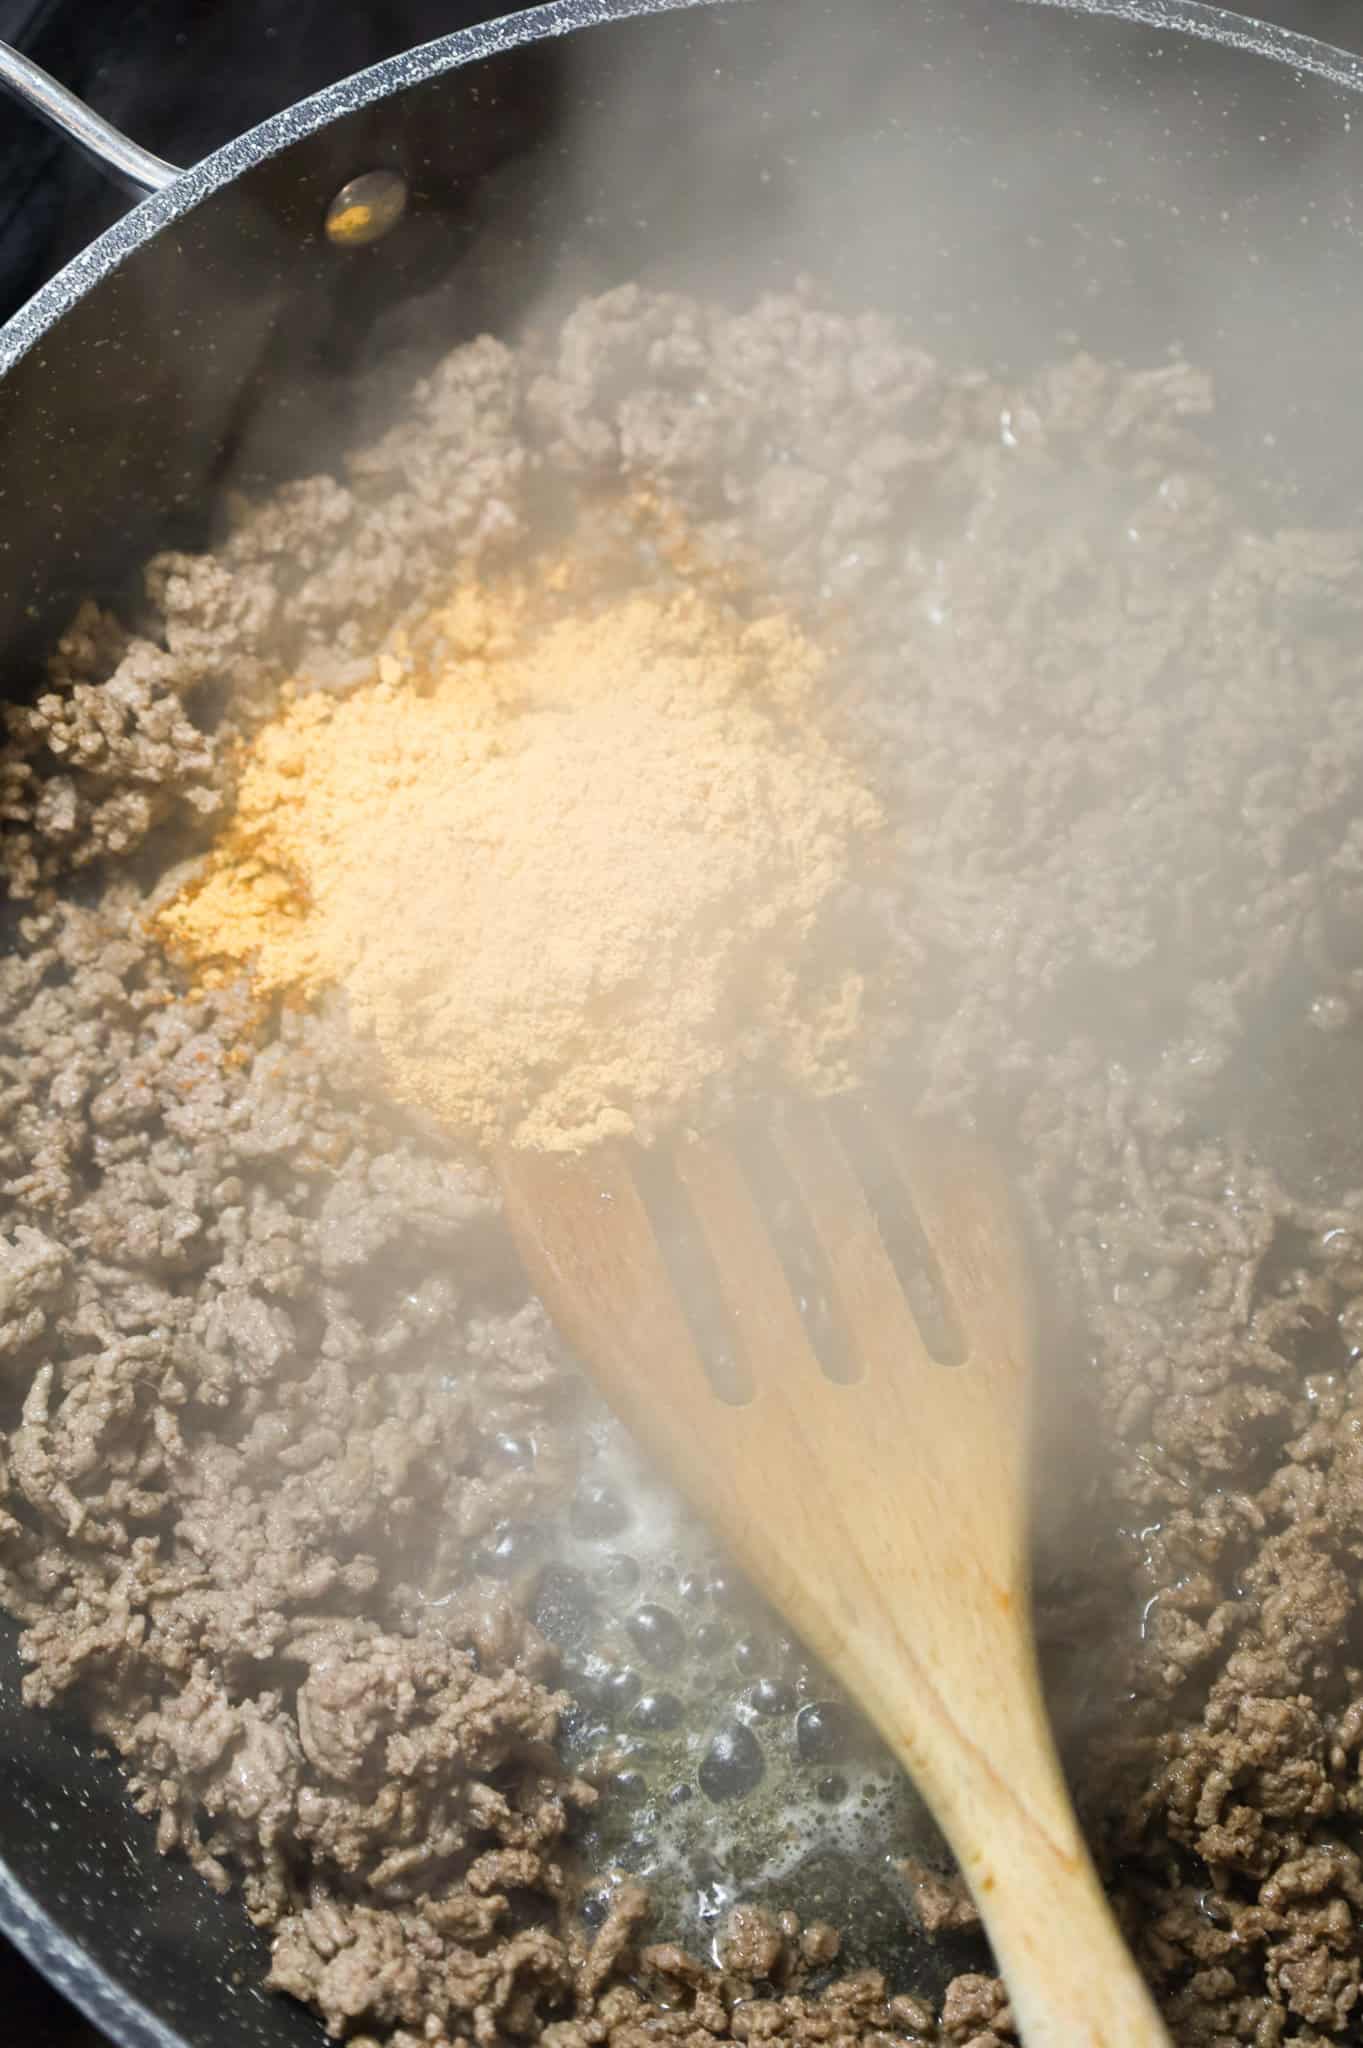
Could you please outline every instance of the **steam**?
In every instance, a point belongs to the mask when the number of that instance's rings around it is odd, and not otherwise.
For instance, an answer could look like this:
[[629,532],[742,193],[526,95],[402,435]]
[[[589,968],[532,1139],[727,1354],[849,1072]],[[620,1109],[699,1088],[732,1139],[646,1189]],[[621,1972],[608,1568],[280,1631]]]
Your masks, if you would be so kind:
[[[817,303],[896,316],[914,344],[963,377],[955,417],[967,433],[994,402],[1001,453],[973,454],[976,527],[944,545],[935,507],[906,493],[899,527],[883,536],[908,702],[960,692],[962,724],[990,725],[982,703],[996,689],[1014,732],[991,733],[992,765],[943,747],[937,773],[959,778],[955,796],[1015,818],[1022,887],[1000,867],[993,915],[930,843],[949,824],[950,796],[913,773],[914,715],[883,728],[904,757],[902,832],[941,897],[924,910],[915,999],[944,1044],[931,1082],[948,1106],[967,1114],[982,1063],[1006,1072],[1013,1046],[989,984],[1052,1005],[1055,1044],[1012,1161],[1044,1226],[1065,1210],[1053,1160],[1112,1135],[1089,1239],[1059,1247],[1082,1268],[1101,1348],[1139,1378],[1162,1370],[1162,1302],[1184,1297],[1229,1372],[1246,1337],[1257,1273],[1287,1198],[1238,1178],[1258,1109],[1245,1095],[1244,1022],[1270,979],[1293,1024],[1320,995],[1310,963],[1247,937],[1244,971],[1203,970],[1192,942],[1198,893],[1237,890],[1269,921],[1311,890],[1309,861],[1285,848],[1293,801],[1322,817],[1293,694],[1301,606],[1335,604],[1308,558],[1341,559],[1338,542],[1302,538],[1296,598],[1266,598],[1263,625],[1208,624],[1180,569],[1249,592],[1256,560],[1279,593],[1296,573],[1279,529],[1351,515],[1357,469],[1351,395],[1363,346],[1354,105],[1258,58],[1249,32],[1220,43],[1151,32],[1152,10],[910,6],[731,6],[585,33],[564,50],[566,102],[581,109],[565,151],[566,217],[579,220],[527,325],[546,329],[582,293],[629,279],[740,308],[807,276]],[[1046,1330],[1057,1375],[1041,1449],[1047,1570],[1119,1540],[1087,1411],[1094,1375],[1084,1333],[1060,1320]],[[1106,756],[1052,734],[1056,780],[1043,792],[1024,693],[1009,681],[1004,633],[973,630],[967,618],[1011,621],[1019,665],[1046,673],[1036,655],[1068,604],[1081,619],[1070,653],[1051,666],[1079,728],[1105,689],[1128,734]],[[1009,588],[1029,529],[1036,558],[1084,533],[1095,597],[1142,548],[1161,566],[1135,588],[1142,611],[1125,648],[1082,641],[1082,594],[1022,605]],[[1112,1689],[1132,1617],[1104,1618],[1057,1675],[1056,1706],[1072,1735]],[[1116,892],[1077,939],[1073,917],[1105,862],[1112,873],[1163,872],[1171,919]],[[1096,369],[1091,421],[1046,376],[1079,351],[1142,374],[1121,398]],[[1212,1131],[1206,1187],[1171,1170],[1162,1149],[1193,1111]],[[1048,804],[1072,777],[1073,833],[1035,861],[1029,803]],[[1236,825],[1230,778],[1255,788],[1291,759],[1262,835]],[[820,473],[829,421],[812,407],[772,457]],[[1029,433],[1111,442],[1087,467],[1027,460]],[[1221,859],[1187,823],[1197,775],[1232,839]],[[1156,649],[1160,574],[1201,639]],[[1228,1233],[1203,1265],[1174,1220],[1205,1198],[1207,1230]],[[974,926],[981,953],[944,964],[950,919]],[[1355,1014],[1359,988],[1332,966],[1324,999]],[[707,493],[717,507],[730,495],[722,449]],[[1215,663],[1243,668],[1219,709]],[[1175,828],[1188,866],[1159,869]],[[1127,685],[1151,703],[1144,724],[1121,699]],[[971,1050],[953,1067],[953,1007]],[[1239,1244],[1219,1202],[1241,1203]],[[842,594],[857,604],[872,586],[852,576]],[[1278,636],[1283,660],[1262,662],[1265,637]]]
[[[773,587],[838,623],[838,711],[859,728],[893,818],[893,858],[865,896],[878,961],[898,964],[897,1098],[982,1122],[1032,1206],[1043,1297],[1042,1590],[1058,1598],[1052,1705],[1080,1747],[1096,1718],[1197,1682],[1268,1583],[1280,1610],[1293,1604],[1287,1557],[1253,1552],[1267,1508],[1312,1563],[1309,1506],[1329,1494],[1274,1486],[1278,1461],[1356,1404],[1363,1302],[1363,940],[1363,704],[1356,663],[1363,541],[1323,525],[1356,518],[1362,321],[1353,104],[1244,54],[1141,27],[1139,13],[905,0],[735,3],[582,31],[535,58],[556,96],[552,140],[491,178],[441,299],[376,325],[372,403],[391,414],[400,382],[465,332],[474,312],[501,335],[548,334],[583,293],[634,284],[694,293],[728,313],[597,350],[585,426],[629,439],[640,376],[678,437],[712,390],[748,395],[765,424],[740,450],[736,414],[669,478],[716,551],[748,521]],[[72,1287],[103,1271],[138,1329],[168,1288],[194,1344],[238,1351],[245,1399],[202,1425],[223,1447],[207,1478],[291,1444],[283,1504],[335,1453],[346,1530],[366,1459],[306,1390],[322,1318],[305,1304],[285,1350],[297,1211],[334,1193],[318,1253],[336,1299],[318,1381],[356,1382],[357,1418],[383,1411],[373,1378],[461,1346],[444,1420],[460,1500],[522,1509],[539,1447],[520,1430],[549,1376],[540,1331],[490,1238],[474,1240],[469,1187],[413,1150],[375,1163],[361,1142],[332,1182],[349,1121],[327,1118],[314,1154],[305,1110],[333,1071],[325,1027],[294,1019],[235,1100],[183,1020],[134,994],[112,1040],[164,1047],[176,1122],[144,1171],[131,1153],[149,1080],[140,1051],[93,1103],[79,1174],[108,1172],[112,1195],[74,1212]],[[707,1548],[606,1424],[593,1443],[599,1471],[634,1513],[562,1546],[583,1568],[633,1565],[609,1597],[676,1602]],[[791,1742],[766,1783],[768,1834],[724,1843],[773,1883],[830,1834],[858,1880],[890,1843],[867,1779],[793,1814]],[[255,659],[253,608],[227,565],[167,571],[177,602],[163,648],[133,657],[179,687]],[[253,1268],[221,1225],[223,1289],[196,1307],[190,1148],[229,1115],[260,1178],[244,1175],[264,1250]],[[127,1488],[120,1411],[93,1374],[103,1321],[82,1294],[64,1335],[44,1322],[65,1281],[39,1275],[34,1342],[78,1348],[66,1431],[76,1483]],[[139,755],[135,689],[99,696],[78,666],[70,735],[60,692],[42,715],[92,776],[158,787],[163,732]],[[326,521],[351,516],[329,485],[304,486],[295,569],[329,632],[363,583]],[[715,1818],[699,1797],[686,1817],[623,1820],[631,1856],[671,1858],[674,1883]],[[235,331],[262,374],[317,362],[262,295]],[[71,1011],[70,1072],[34,1067],[53,1103],[86,1117],[84,1036],[115,980],[111,972]],[[454,529],[454,497],[433,458],[386,558]],[[1305,1678],[1326,1661],[1334,1606],[1356,1627],[1343,1570],[1300,1602]],[[460,1563],[461,1527],[411,1521],[393,1549]],[[515,76],[513,60],[448,82],[447,118]],[[93,1522],[71,1517],[39,1453],[55,1533],[93,1559]],[[765,1623],[754,1671],[795,1685],[800,1661]],[[507,1519],[497,1571],[517,1572],[545,1533]],[[241,423],[237,482],[261,452],[284,408]],[[500,1489],[475,1471],[478,1427],[491,1421],[506,1462]],[[141,1341],[117,1331],[130,1414],[142,1414]],[[70,851],[69,791],[54,777],[45,822],[64,859]],[[1235,1561],[1214,1627],[1197,1612],[1224,1545]],[[294,225],[274,222],[256,250],[271,291]],[[347,1621],[372,1566],[343,1548],[338,1574]],[[812,537],[785,513],[792,481],[826,508]],[[470,1417],[468,1388],[507,1384],[507,1412]],[[741,499],[740,455],[776,480],[759,503]],[[166,1469],[195,1421],[193,1401],[167,1418]],[[736,1657],[714,1712],[750,1712]],[[425,1430],[403,1385],[389,1444]],[[67,1177],[62,1149],[34,1166],[39,1199]],[[711,1588],[696,1608],[733,1636],[741,1622]],[[371,1329],[350,1315],[365,1273],[379,1298]],[[342,653],[361,679],[369,649],[354,620]],[[454,1616],[464,1579],[416,1595]],[[239,421],[235,359],[212,394]],[[79,662],[103,660],[104,626],[75,639]],[[108,1473],[84,1424],[116,1432]],[[285,546],[255,537],[268,584]],[[578,1651],[606,1599],[572,1616]],[[744,318],[765,292],[786,294],[780,313]],[[466,1243],[473,1286],[444,1270]],[[1100,1435],[1131,1448],[1100,1469]],[[695,1632],[701,1682],[720,1665]],[[91,1243],[130,1266],[86,1266]],[[551,428],[554,392],[528,401]],[[149,406],[120,427],[146,436]]]
[[537,311],[558,315],[581,293],[628,279],[742,303],[807,274],[835,304],[904,317],[917,342],[954,362],[1016,377],[1083,346],[1104,359],[1145,366],[1182,356],[1213,374],[1225,446],[1249,475],[1282,475],[1298,490],[1343,479],[1332,414],[1349,390],[1363,331],[1348,249],[1356,246],[1357,143],[1351,67],[1308,45],[1330,92],[1260,55],[1282,39],[1226,23],[1223,42],[1167,31],[1156,7],[1026,4],[1005,0],[968,9],[880,0],[849,6],[733,0],[584,31],[562,44],[563,222]]
[[[1363,737],[1292,663],[1293,637],[1338,608],[1354,558],[1308,535],[1294,554],[1273,527],[1336,518],[1355,492],[1354,383],[1363,348],[1352,108],[1229,46],[1151,32],[1138,9],[736,3],[585,30],[556,47],[555,176],[529,229],[543,274],[515,323],[521,335],[549,333],[582,295],[624,284],[695,293],[734,312],[809,280],[785,328],[793,350],[822,305],[902,322],[896,376],[921,351],[921,409],[907,402],[892,431],[909,446],[872,559],[837,538],[848,497],[871,486],[840,471],[834,414],[847,398],[871,399],[885,328],[784,414],[771,461],[826,492],[829,531],[808,557],[783,554],[775,516],[767,533],[772,579],[849,607],[848,640],[865,658],[880,606],[888,648],[874,692],[846,685],[871,724],[915,901],[892,907],[887,935],[913,967],[902,1097],[989,1119],[1031,1201],[1048,1261],[1077,1271],[1087,1324],[1056,1315],[1043,1332],[1051,1382],[1040,1450],[1046,1571],[1123,1540],[1094,1452],[1092,1339],[1128,1374],[1157,1469],[1168,1426],[1154,1395],[1169,1349],[1193,1324],[1215,1371],[1234,1372],[1285,1196],[1245,1171],[1244,1014],[1271,984],[1286,1012],[1322,995],[1295,955],[1315,855],[1343,863],[1348,782],[1302,743],[1300,683],[1355,771]],[[1120,1686],[1130,1614],[1106,1614],[1057,1668],[1054,1704],[1075,1736]],[[525,181],[514,166],[489,184],[480,257],[485,276],[525,232]],[[730,447],[686,487],[721,544],[733,509]],[[1240,880],[1251,923],[1242,972],[1205,928],[1201,897],[1234,906]],[[1333,1017],[1355,1018],[1358,978],[1318,964]],[[1200,1115],[1203,1154],[1174,1168],[1166,1148]],[[703,405],[706,393],[674,355],[670,402]],[[732,326],[717,371],[741,379],[747,331]],[[613,422],[624,437],[636,359],[620,364]],[[1049,372],[1083,350],[1093,361],[1065,379]],[[867,467],[891,454],[888,426]]]

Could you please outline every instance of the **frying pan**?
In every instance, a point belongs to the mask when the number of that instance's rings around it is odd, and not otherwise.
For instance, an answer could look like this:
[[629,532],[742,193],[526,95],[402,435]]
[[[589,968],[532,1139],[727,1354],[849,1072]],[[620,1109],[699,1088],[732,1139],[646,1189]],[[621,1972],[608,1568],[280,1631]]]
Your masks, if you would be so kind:
[[[33,688],[43,653],[84,593],[118,603],[153,550],[206,544],[224,485],[256,489],[323,466],[436,355],[481,330],[506,333],[557,302],[634,277],[744,299],[807,270],[838,298],[902,314],[934,350],[1015,372],[1075,347],[1151,364],[1182,343],[1217,378],[1220,451],[1249,491],[1270,493],[1289,522],[1357,518],[1363,477],[1363,239],[1363,66],[1324,45],[1183,0],[559,0],[383,62],[280,114],[182,174],[88,128],[83,140],[150,195],[50,282],[0,334],[0,631],[7,696]],[[23,1711],[13,1630],[0,1633],[0,1927],[123,2048],[285,2048],[319,2039],[308,2014],[259,1990],[265,1951],[235,1902],[212,1899],[185,1866],[155,1855],[151,1826],[129,1812],[116,1768],[71,1721]],[[407,203],[387,232],[359,246],[331,241],[323,223],[349,180],[382,171]]]

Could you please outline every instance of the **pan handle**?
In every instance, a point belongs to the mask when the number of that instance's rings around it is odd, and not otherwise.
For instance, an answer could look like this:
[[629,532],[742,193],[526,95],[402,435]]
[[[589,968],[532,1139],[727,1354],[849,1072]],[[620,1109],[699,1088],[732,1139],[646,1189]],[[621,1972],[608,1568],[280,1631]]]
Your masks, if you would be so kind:
[[135,144],[54,79],[44,69],[8,45],[0,41],[0,87],[16,97],[52,127],[73,141],[87,157],[138,197],[171,185],[181,174],[180,169]]

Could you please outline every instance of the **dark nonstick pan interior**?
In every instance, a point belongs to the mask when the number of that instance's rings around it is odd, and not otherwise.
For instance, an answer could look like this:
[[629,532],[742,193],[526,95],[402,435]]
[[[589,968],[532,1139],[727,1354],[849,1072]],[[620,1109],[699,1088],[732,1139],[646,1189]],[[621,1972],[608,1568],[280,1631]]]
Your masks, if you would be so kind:
[[[32,689],[47,645],[83,594],[126,595],[153,549],[206,541],[221,493],[336,464],[340,447],[438,353],[479,330],[508,333],[546,304],[636,277],[742,297],[807,270],[841,300],[907,314],[931,349],[1015,369],[1078,344],[1137,363],[1157,363],[1179,343],[1218,380],[1217,434],[1249,485],[1292,494],[1287,519],[1357,518],[1363,417],[1355,397],[1362,342],[1363,69],[1326,50],[1207,9],[1156,4],[1081,9],[1000,0],[749,0],[660,10],[605,4],[548,8],[387,64],[245,138],[110,233],[0,338],[0,612],[8,696]],[[317,2039],[313,2019],[258,1990],[264,1951],[234,1901],[217,1901],[185,1867],[155,1855],[151,1828],[127,1809],[117,1768],[73,1724],[23,1711],[13,1631],[0,1638],[0,1923],[120,2042],[277,2044]],[[325,205],[346,178],[383,164],[401,168],[412,185],[408,218],[385,242],[342,254],[318,233]]]

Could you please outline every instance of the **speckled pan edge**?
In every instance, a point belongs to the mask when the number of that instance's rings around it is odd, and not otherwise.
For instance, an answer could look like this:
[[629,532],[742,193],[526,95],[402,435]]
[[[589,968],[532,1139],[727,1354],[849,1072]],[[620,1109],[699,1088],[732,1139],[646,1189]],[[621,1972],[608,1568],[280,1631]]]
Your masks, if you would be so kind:
[[[616,21],[701,6],[745,4],[745,0],[552,0],[436,40],[359,72],[291,106],[213,152],[166,189],[144,199],[66,265],[0,329],[0,378],[90,289],[155,234],[257,164],[343,116],[421,82],[517,46]],[[1363,93],[1363,60],[1322,41],[1194,0],[1015,0],[1015,4],[1043,6],[1103,17],[1220,44],[1279,63],[1353,93]]]

